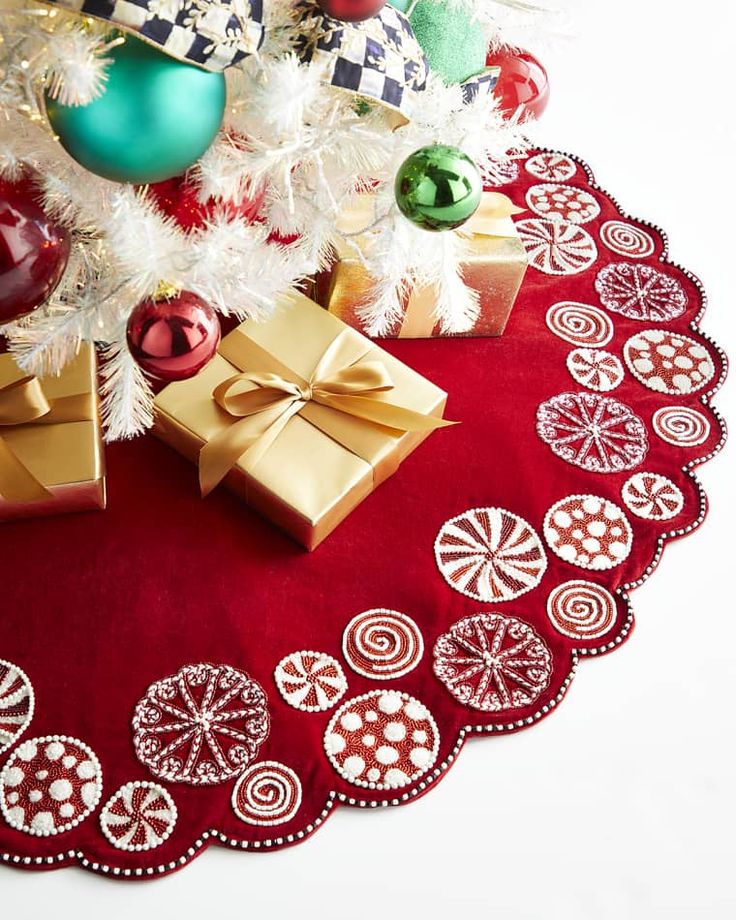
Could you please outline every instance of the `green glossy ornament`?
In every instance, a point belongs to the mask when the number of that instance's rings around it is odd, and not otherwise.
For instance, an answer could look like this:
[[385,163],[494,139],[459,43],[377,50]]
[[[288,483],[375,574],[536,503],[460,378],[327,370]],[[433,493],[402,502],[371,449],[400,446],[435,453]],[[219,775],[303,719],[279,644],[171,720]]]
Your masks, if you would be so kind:
[[485,69],[488,48],[484,31],[470,13],[457,4],[453,4],[445,0],[419,0],[411,9],[409,19],[415,35],[427,58],[431,69],[442,77],[446,84],[461,83]]
[[398,206],[402,213],[417,226],[430,231],[442,231],[455,229],[465,223],[475,212],[480,204],[483,187],[480,171],[472,159],[456,147],[436,145],[419,149],[404,161],[399,169],[395,183],[395,195]]
[[127,36],[124,43],[109,50],[111,61],[103,94],[85,106],[63,106],[46,95],[46,109],[49,120],[63,147],[74,159],[91,172],[113,181],[143,184],[159,182],[181,174],[202,156],[217,136],[224,114],[226,98],[225,77],[176,60],[137,39]]

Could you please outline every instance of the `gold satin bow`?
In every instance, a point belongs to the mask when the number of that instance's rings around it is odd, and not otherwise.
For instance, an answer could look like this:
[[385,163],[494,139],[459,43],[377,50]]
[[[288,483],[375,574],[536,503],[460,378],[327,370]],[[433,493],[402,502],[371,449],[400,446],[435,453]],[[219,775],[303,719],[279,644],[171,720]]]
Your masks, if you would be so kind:
[[276,373],[253,371],[236,374],[214,388],[213,397],[218,405],[237,421],[203,446],[199,456],[199,475],[202,494],[207,496],[238,461],[247,461],[251,467],[261,458],[292,418],[311,401],[394,431],[429,431],[456,423],[423,414],[383,400],[379,396],[395,388],[389,373],[380,360],[360,360],[345,364],[340,350],[349,343],[344,330],[334,339],[321,358],[308,381],[295,376],[290,380]]
[[77,394],[48,401],[37,377],[27,376],[0,387],[0,494],[6,501],[31,502],[50,498],[51,494],[20,460],[2,436],[2,427],[13,427],[31,424],[47,424],[84,421],[92,417],[93,407],[91,394]]

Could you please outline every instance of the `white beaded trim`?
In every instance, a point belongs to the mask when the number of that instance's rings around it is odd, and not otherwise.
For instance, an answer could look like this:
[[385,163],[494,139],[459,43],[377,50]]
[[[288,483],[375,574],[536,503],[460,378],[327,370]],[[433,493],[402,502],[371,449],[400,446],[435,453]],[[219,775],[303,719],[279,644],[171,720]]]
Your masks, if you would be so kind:
[[[640,578],[620,586],[615,592],[626,604],[626,618],[615,638],[599,646],[572,649],[572,668],[556,696],[528,718],[505,724],[470,725],[460,728],[456,742],[445,760],[440,763],[414,788],[390,799],[361,800],[333,791],[329,793],[326,804],[316,819],[299,832],[264,840],[238,840],[214,829],[206,830],[178,859],[147,868],[125,869],[90,860],[81,850],[69,850],[52,856],[40,857],[21,857],[16,854],[0,853],[0,862],[13,866],[46,868],[59,867],[75,862],[82,868],[114,878],[137,879],[169,874],[188,864],[212,843],[243,851],[257,851],[273,849],[302,842],[316,832],[339,804],[362,808],[394,807],[403,805],[424,794],[431,785],[441,778],[454,763],[468,737],[514,732],[534,724],[551,713],[562,701],[577,671],[581,658],[607,654],[619,647],[629,636],[635,620],[629,592],[644,584],[658,566],[667,542],[689,535],[701,526],[707,514],[707,498],[694,469],[712,459],[723,449],[727,439],[727,429],[724,419],[709,400],[723,387],[728,371],[728,358],[719,345],[698,328],[707,308],[707,295],[700,280],[687,269],[669,260],[669,242],[666,232],[656,224],[635,218],[623,211],[618,201],[597,183],[589,165],[574,155],[565,153],[568,158],[583,169],[591,186],[608,197],[624,219],[634,221],[655,231],[661,238],[664,247],[659,260],[678,269],[695,285],[701,295],[701,309],[690,324],[691,329],[710,345],[719,356],[721,363],[721,373],[713,386],[699,397],[700,401],[716,420],[721,430],[721,438],[711,451],[690,461],[681,470],[692,479],[699,495],[700,508],[697,518],[689,524],[661,535],[658,539],[655,556]],[[558,153],[550,148],[540,148],[539,153]]]
[[95,769],[95,795],[93,800],[80,815],[53,829],[39,830],[26,825],[19,827],[11,820],[4,790],[8,773],[17,758],[17,750],[6,763],[0,775],[0,810],[5,820],[10,827],[36,837],[47,837],[59,835],[75,828],[94,812],[101,800],[103,788],[102,773],[102,767],[96,755],[88,745],[76,738],[64,735],[50,735],[31,739],[29,743],[43,745],[54,742],[72,745],[78,748],[87,756]]

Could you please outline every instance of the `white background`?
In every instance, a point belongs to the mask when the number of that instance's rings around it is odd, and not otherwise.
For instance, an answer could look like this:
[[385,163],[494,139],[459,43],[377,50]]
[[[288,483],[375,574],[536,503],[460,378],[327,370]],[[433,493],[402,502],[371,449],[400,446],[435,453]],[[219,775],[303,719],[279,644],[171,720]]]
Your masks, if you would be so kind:
[[[84,918],[244,917],[337,920],[432,917],[567,920],[675,920],[698,917],[717,920],[736,917],[733,830],[736,820],[733,696],[736,683],[736,606],[733,599],[735,487],[732,446],[700,471],[713,508],[700,533],[669,547],[654,579],[635,593],[637,628],[632,640],[609,658],[584,662],[565,702],[549,720],[516,736],[471,742],[445,780],[429,796],[405,808],[366,812],[339,811],[311,841],[281,853],[247,855],[212,849],[176,876],[148,883],[116,883],[76,870],[31,875],[0,869],[0,914],[14,920]],[[576,36],[541,53],[551,72],[554,98],[538,132],[540,142],[577,153],[591,162],[600,183],[617,197],[624,208],[669,230],[672,257],[702,277],[712,300],[704,328],[736,357],[735,220],[734,42],[736,16],[726,0],[558,0],[571,12]],[[722,412],[736,420],[736,385],[732,380],[717,399]]]

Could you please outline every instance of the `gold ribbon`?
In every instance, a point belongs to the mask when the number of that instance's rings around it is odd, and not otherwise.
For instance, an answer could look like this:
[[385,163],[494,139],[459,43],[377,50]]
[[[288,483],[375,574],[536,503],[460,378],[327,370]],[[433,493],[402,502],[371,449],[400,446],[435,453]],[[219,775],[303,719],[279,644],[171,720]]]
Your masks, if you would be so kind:
[[[483,191],[478,209],[474,214],[457,232],[466,237],[478,236],[505,239],[517,237],[517,233],[512,217],[526,210],[516,206],[507,195],[497,192]],[[437,296],[432,285],[413,288],[408,300],[398,338],[422,338],[431,337],[437,321],[434,311]],[[370,228],[375,220],[375,201],[373,195],[365,194],[359,197],[341,217],[338,224],[340,230],[345,234],[353,237],[365,234],[358,242],[370,250]],[[344,260],[357,258],[355,254],[347,245],[341,248],[339,255]]]
[[51,400],[47,399],[37,377],[27,376],[0,387],[0,494],[6,501],[31,502],[50,498],[51,494],[16,455],[2,435],[2,427],[14,427],[32,424],[48,424],[85,421],[93,417],[94,408],[92,394],[88,393],[72,395]]
[[[341,413],[393,431],[429,431],[455,424],[384,400],[381,396],[394,388],[389,372],[380,360],[355,359],[354,344],[347,330],[342,330],[326,349],[309,379],[305,380],[294,374],[287,377],[270,370],[245,371],[229,378],[215,388],[213,397],[217,404],[236,421],[206,443],[199,453],[199,475],[202,494],[207,496],[237,462],[255,465],[279,436],[291,418],[316,403],[336,413]],[[307,415],[309,422],[324,431],[329,426],[321,424],[320,416],[313,413]]]

